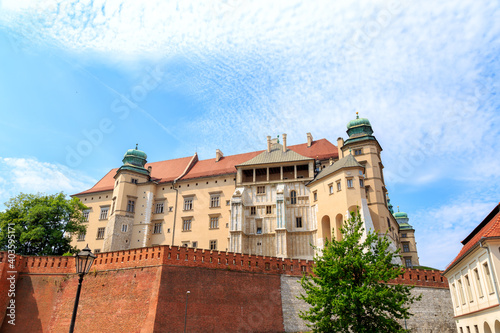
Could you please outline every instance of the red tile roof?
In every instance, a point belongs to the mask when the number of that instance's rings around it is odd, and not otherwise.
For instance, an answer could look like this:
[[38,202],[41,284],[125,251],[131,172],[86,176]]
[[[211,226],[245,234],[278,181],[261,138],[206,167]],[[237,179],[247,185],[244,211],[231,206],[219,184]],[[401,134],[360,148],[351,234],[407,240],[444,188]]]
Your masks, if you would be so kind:
[[449,264],[445,270],[445,272],[452,268],[454,266],[474,248],[478,244],[482,238],[496,237],[500,237],[500,202],[478,226],[474,229],[472,233],[467,236],[462,242],[463,246],[461,250],[454,260]]
[[[194,165],[181,179],[190,179],[235,173],[237,172],[235,166],[249,160],[263,152],[263,150],[222,157],[217,163],[214,159],[210,159],[197,161]],[[146,168],[152,166],[152,178],[159,182],[168,182],[172,181],[181,175],[188,165],[192,157],[185,157],[176,159],[150,163],[146,164]],[[337,147],[325,139],[320,139],[312,142],[311,147],[307,147],[307,143],[287,147],[302,156],[323,160],[331,158],[338,159],[338,151]],[[109,172],[96,184],[90,189],[74,195],[80,195],[112,190],[114,186],[114,177],[118,169],[116,168]]]

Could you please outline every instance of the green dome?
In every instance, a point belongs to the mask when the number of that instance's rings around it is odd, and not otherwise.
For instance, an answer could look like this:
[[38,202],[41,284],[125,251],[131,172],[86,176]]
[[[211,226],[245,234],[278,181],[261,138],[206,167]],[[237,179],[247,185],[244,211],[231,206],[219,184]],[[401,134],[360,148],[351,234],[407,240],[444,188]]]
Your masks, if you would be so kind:
[[127,150],[126,155],[125,153],[124,158],[128,156],[132,156],[144,159],[147,159],[147,156],[145,152],[141,151],[136,148],[137,149],[131,149]]
[[353,120],[350,121],[347,125],[347,129],[351,129],[351,128],[363,125],[366,126],[370,126],[371,128],[371,125],[368,119],[364,118],[359,118],[359,116],[357,116],[357,118]]
[[128,170],[138,172],[144,174],[149,175],[149,172],[145,169],[145,165],[147,162],[147,156],[145,152],[139,150],[136,144],[136,148],[127,150],[122,161],[123,165],[119,169],[118,171],[123,170]]
[[392,215],[397,219],[400,218],[408,218],[408,217],[407,213],[401,212],[397,212]]

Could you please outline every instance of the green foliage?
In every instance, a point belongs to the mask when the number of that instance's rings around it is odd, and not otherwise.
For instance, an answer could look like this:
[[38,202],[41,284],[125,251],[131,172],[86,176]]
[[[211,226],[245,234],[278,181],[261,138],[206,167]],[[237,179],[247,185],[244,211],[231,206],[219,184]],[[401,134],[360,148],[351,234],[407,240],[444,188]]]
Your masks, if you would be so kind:
[[76,198],[67,199],[63,193],[53,195],[33,194],[26,194],[22,193],[6,202],[7,211],[0,212],[0,251],[13,250],[18,254],[29,255],[61,255],[67,252],[76,252],[76,248],[70,245],[71,240],[67,235],[71,233],[79,234],[86,232],[86,228],[83,224],[84,220],[82,210],[88,208]]
[[389,247],[390,243],[386,235],[380,238],[375,232],[368,232],[366,238],[363,238],[363,223],[359,213],[351,213],[351,218],[346,222],[341,230],[342,240],[325,241],[324,249],[318,250],[314,260],[313,275],[309,276],[304,275],[300,282],[306,293],[299,297],[312,306],[309,310],[299,314],[301,318],[311,323],[307,325],[312,328],[314,332],[340,332],[369,333],[408,332],[395,319],[406,319],[410,317],[409,306],[415,301],[420,300],[420,296],[416,297],[411,294],[411,286],[386,284],[386,282],[397,277],[403,273],[405,269],[398,265],[394,265],[393,261],[400,261],[399,251],[391,252]]

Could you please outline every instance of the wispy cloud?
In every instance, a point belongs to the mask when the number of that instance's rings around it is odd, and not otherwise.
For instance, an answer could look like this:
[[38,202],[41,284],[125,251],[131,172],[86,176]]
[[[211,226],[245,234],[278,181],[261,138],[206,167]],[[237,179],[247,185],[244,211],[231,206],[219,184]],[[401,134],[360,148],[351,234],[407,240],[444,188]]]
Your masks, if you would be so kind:
[[68,194],[72,194],[89,188],[96,183],[96,180],[79,171],[73,170],[63,165],[41,162],[34,158],[4,158],[0,157],[0,195],[0,209],[4,208],[3,204],[10,198],[22,192],[27,193],[35,193],[39,192],[51,194],[61,192]]

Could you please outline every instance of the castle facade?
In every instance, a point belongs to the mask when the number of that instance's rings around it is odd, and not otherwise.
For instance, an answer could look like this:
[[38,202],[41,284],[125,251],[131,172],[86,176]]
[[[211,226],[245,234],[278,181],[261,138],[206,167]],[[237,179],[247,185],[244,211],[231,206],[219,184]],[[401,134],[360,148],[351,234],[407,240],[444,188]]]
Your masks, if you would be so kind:
[[411,247],[402,246],[410,242],[413,253],[405,263],[408,267],[419,264],[414,237],[408,237],[408,228],[401,228],[388,201],[381,157],[382,148],[374,136],[370,121],[358,117],[347,124],[348,139],[337,138],[337,147],[326,139],[314,140],[309,132],[304,144],[288,146],[286,133],[282,135],[281,142],[268,136],[266,150],[226,156],[218,148],[213,159],[199,160],[197,155],[147,164],[147,155],[136,148],[128,150],[120,167],[112,170],[90,189],[75,195],[89,208],[83,213],[88,222],[86,235],[74,235],[73,244],[82,249],[87,243],[96,253],[162,245],[180,246],[286,258],[312,259],[314,255],[313,245],[322,249],[325,239],[341,239],[340,228],[348,213],[359,209],[366,229],[388,234],[395,248],[399,247],[403,253]]

